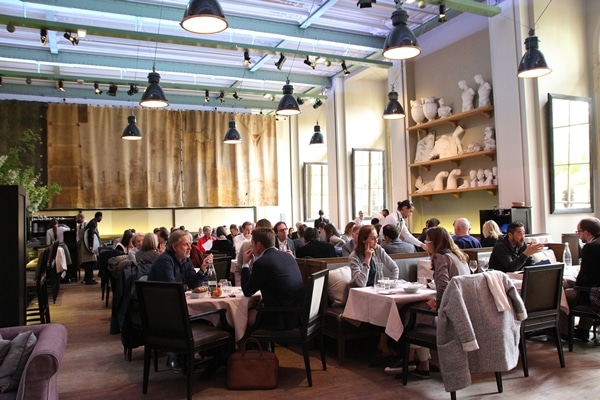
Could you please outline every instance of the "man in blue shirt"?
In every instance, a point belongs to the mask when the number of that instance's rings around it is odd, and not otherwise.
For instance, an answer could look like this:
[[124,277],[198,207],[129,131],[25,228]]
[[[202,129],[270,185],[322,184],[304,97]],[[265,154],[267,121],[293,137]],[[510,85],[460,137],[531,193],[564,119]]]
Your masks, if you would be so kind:
[[457,246],[461,249],[476,248],[482,248],[481,244],[478,239],[470,235],[471,224],[467,218],[459,218],[453,223],[454,229],[454,234],[452,238]]

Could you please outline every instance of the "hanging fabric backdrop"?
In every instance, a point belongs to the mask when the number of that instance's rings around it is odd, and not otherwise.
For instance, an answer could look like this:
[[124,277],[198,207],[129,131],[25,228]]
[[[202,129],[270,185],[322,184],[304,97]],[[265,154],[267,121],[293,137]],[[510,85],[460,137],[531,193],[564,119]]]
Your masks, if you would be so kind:
[[238,206],[250,205],[267,206],[278,205],[275,119],[269,116],[242,114],[234,116],[244,142],[236,145],[222,143],[232,114],[216,112],[194,111],[134,109],[138,126],[144,135],[141,141],[121,140],[121,134],[133,109],[114,107],[101,107],[51,103],[48,108],[48,182],[55,182],[62,186],[61,194],[51,199],[48,209],[75,209],[148,208]]

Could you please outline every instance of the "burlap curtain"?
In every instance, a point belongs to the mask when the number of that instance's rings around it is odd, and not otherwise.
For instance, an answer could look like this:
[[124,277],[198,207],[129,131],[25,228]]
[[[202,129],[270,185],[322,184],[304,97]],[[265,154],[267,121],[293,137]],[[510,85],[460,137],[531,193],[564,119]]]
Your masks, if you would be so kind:
[[132,110],[128,108],[96,107],[82,105],[50,104],[48,111],[48,181],[60,184],[64,191],[50,202],[49,209],[93,208],[98,209],[263,205],[277,205],[276,138],[274,118],[258,115],[237,115],[238,127],[244,140],[241,145],[227,145],[222,142],[231,115],[226,113],[193,111],[134,109],[138,126],[144,135],[142,141],[126,141],[119,138]]

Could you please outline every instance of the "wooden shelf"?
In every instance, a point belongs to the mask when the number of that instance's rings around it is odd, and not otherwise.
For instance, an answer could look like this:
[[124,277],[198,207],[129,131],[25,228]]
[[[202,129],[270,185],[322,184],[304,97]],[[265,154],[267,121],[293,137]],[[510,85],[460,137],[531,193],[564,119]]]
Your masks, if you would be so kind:
[[455,128],[458,124],[458,121],[467,118],[479,115],[485,116],[483,117],[487,118],[491,118],[494,108],[491,104],[490,106],[482,107],[467,111],[455,114],[448,117],[437,119],[409,127],[407,131],[418,131],[420,130],[427,131],[431,128],[437,126],[448,124]]
[[460,166],[460,161],[466,159],[482,156],[487,158],[491,161],[494,161],[496,153],[496,150],[485,150],[477,152],[465,153],[460,155],[438,159],[431,160],[410,164],[409,163],[409,167],[421,167],[428,171],[429,171],[431,166],[437,164],[448,162],[456,165],[456,167]]
[[462,193],[466,192],[481,191],[485,191],[494,196],[498,188],[498,185],[490,185],[488,186],[484,186],[469,188],[434,191],[419,193],[413,193],[409,195],[412,197],[423,197],[427,200],[431,200],[431,196],[437,195],[450,194],[457,198],[460,198]]

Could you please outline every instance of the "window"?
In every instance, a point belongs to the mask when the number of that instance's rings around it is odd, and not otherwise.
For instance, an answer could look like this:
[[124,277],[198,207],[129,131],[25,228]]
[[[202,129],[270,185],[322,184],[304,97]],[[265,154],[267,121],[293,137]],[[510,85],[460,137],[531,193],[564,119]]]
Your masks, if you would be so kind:
[[587,98],[552,94],[548,94],[548,113],[550,177],[551,213],[577,213],[592,212],[592,171],[590,151],[590,137],[591,131],[590,121],[591,99]]
[[358,149],[352,149],[352,162],[353,184],[352,191],[353,215],[357,215],[358,211],[363,211],[366,216],[370,215],[375,211],[379,212],[385,207],[385,183],[384,164],[385,154],[383,150]]
[[323,163],[304,163],[304,191],[306,199],[304,207],[305,220],[315,219],[318,218],[318,211],[321,209],[326,210],[328,205],[328,171],[327,164]]

